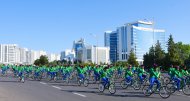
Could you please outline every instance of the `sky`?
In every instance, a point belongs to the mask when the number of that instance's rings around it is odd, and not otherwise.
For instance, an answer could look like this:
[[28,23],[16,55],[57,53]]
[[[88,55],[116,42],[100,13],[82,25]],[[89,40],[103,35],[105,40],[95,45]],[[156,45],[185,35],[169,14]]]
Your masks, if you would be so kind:
[[0,0],[0,44],[17,44],[21,47],[25,48],[24,47],[35,50],[44,50],[50,53],[59,53],[66,49],[71,49],[73,44],[73,40],[78,40],[81,38],[85,39],[86,43],[91,44],[96,44],[96,38],[92,34],[98,36],[98,42],[99,46],[104,46],[104,31],[115,30],[126,23],[144,19],[154,20],[155,24],[155,28],[162,29],[166,29],[166,36],[172,34],[176,42],[181,41],[186,44],[190,43],[190,24],[190,0]]

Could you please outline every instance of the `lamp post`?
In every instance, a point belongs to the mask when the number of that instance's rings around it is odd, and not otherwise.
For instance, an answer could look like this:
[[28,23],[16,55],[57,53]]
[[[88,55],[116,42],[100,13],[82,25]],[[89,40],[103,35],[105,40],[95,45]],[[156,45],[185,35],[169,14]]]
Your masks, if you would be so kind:
[[96,59],[97,57],[96,62],[97,60],[97,64],[99,64],[98,61],[98,36],[94,34],[89,34],[92,35],[96,40],[96,45],[97,55]]
[[154,28],[154,23],[155,25],[154,21],[154,17],[152,23],[153,36],[153,44],[154,54],[153,59],[154,57],[153,63],[154,61],[153,66],[155,63],[155,37],[154,33],[155,35]]

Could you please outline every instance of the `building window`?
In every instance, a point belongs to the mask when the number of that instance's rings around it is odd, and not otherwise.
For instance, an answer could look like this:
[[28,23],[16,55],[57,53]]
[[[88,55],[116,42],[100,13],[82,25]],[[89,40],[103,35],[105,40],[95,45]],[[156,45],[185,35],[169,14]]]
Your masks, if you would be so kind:
[[91,59],[91,49],[87,49],[87,59]]

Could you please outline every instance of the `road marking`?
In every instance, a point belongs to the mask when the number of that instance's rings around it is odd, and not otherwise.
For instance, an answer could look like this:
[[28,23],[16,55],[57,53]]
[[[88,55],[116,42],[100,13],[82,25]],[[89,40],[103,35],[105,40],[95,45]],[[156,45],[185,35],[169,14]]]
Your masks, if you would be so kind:
[[46,85],[48,83],[40,82],[42,84]]
[[72,94],[78,95],[82,97],[87,97],[85,95],[78,93],[74,93]]
[[190,96],[188,96],[180,94],[176,94],[176,95],[186,97],[190,97]]
[[51,86],[54,88],[61,90],[62,88],[55,86]]

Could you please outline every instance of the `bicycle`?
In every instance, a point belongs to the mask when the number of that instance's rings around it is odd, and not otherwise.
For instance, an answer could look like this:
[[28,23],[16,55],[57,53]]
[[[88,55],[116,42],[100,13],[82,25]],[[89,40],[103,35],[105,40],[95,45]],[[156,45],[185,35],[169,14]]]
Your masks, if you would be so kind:
[[106,90],[104,89],[108,89],[110,93],[111,94],[115,94],[116,92],[115,83],[112,81],[107,80],[110,81],[105,84],[105,82],[101,81],[98,86],[99,91],[102,93]]
[[150,84],[147,85],[144,85],[143,89],[141,90],[143,90],[143,94],[146,96],[151,96],[153,94],[158,93],[160,96],[161,97],[164,99],[166,99],[170,97],[171,93],[171,92],[167,90],[167,86],[163,86],[160,84],[162,86],[158,87],[157,86],[155,83],[151,89],[150,88]]
[[[190,96],[190,77],[187,77],[183,80],[181,80],[180,85],[180,89],[182,89],[183,94],[188,95],[186,96]],[[177,81],[176,80],[172,80],[172,82],[171,83],[167,85],[167,89],[169,89],[171,93],[172,94],[176,92],[177,91],[178,91],[177,85]]]

